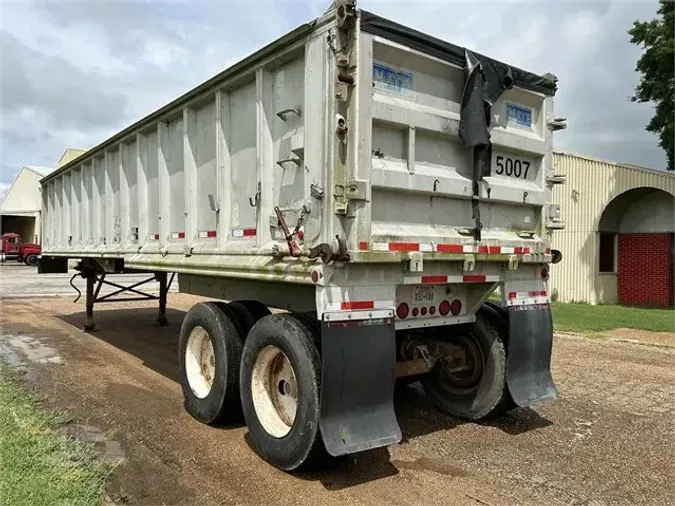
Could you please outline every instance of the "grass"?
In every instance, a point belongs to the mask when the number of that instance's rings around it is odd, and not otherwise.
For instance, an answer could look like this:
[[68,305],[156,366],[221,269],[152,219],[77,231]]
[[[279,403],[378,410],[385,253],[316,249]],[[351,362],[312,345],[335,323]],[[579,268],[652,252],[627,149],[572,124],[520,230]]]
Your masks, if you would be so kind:
[[57,430],[69,420],[66,413],[44,409],[42,401],[38,396],[25,390],[11,375],[7,368],[0,363],[0,504],[4,506],[35,505],[93,505],[101,503],[111,466],[102,462],[93,446],[60,434]]
[[554,326],[557,331],[577,332],[581,333],[606,331],[621,328],[627,328],[657,332],[675,332],[675,311],[666,309],[653,309],[629,307],[614,305],[593,305],[574,303],[552,303]]

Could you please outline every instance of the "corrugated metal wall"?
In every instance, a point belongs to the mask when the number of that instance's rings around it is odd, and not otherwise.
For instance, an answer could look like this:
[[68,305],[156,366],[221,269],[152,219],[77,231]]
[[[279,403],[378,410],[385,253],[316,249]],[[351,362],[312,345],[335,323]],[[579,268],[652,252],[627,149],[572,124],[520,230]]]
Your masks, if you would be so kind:
[[551,267],[550,290],[557,291],[558,300],[597,303],[612,303],[617,301],[617,274],[598,274],[598,224],[604,210],[613,199],[625,192],[637,188],[649,187],[663,190],[675,196],[675,175],[564,153],[554,153],[555,173],[567,175],[567,183],[555,186],[553,192],[554,202],[560,205],[562,216],[566,223],[566,229],[553,233],[553,247],[563,252],[563,261]]

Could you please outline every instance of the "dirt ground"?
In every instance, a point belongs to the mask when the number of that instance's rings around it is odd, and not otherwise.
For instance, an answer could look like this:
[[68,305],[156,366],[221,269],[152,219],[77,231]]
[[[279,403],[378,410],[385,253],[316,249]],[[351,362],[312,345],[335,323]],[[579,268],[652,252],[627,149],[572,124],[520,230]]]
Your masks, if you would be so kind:
[[[69,298],[2,300],[2,336],[0,340],[0,359],[27,371],[26,380],[48,396],[56,406],[70,410],[77,424],[94,426],[121,447],[123,455],[108,491],[112,501],[136,504],[480,504],[672,504],[675,500],[675,348],[569,336],[555,337],[553,374],[561,395],[557,402],[532,409],[516,410],[489,424],[464,423],[438,412],[415,386],[400,388],[395,403],[405,440],[398,445],[325,463],[322,469],[288,475],[266,464],[249,448],[245,426],[206,427],[193,420],[183,409],[177,374],[176,348],[182,315],[198,298],[184,295],[171,295],[168,328],[155,327],[156,308],[150,303],[97,305],[96,319],[100,330],[91,334],[83,333],[84,304],[73,304]],[[627,332],[621,339],[641,341]]]

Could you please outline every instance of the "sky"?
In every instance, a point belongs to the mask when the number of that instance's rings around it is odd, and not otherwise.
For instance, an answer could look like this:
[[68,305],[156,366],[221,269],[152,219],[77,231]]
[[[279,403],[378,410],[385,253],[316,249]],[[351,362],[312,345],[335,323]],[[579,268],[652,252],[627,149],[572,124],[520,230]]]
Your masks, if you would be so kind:
[[[58,1],[2,0],[0,10],[0,199],[23,164],[55,166],[66,147],[90,148],[299,25],[324,13],[330,0],[144,0],[64,0]],[[420,0],[415,1],[361,0],[358,7],[535,73],[551,72],[559,78],[556,102],[556,115],[568,118],[568,130],[554,133],[554,148],[659,169],[665,167],[665,155],[658,145],[658,137],[643,130],[653,113],[652,105],[632,103],[629,99],[640,76],[633,70],[642,50],[629,42],[628,30],[635,19],[650,20],[656,16],[657,0],[577,1],[480,1]]]

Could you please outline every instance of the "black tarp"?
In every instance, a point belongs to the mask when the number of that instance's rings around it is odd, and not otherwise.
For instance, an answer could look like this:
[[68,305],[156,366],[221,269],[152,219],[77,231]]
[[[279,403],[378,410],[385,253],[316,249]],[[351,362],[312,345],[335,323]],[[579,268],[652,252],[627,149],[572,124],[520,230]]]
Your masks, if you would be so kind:
[[[465,49],[461,47],[436,38],[383,18],[366,11],[361,11],[361,29],[366,32],[383,37],[406,46],[420,51],[445,61],[464,67],[466,66]],[[514,84],[519,87],[553,96],[556,90],[556,84],[552,79],[513,67],[479,54],[473,53],[485,65],[490,65],[500,74],[506,73],[510,68]]]

